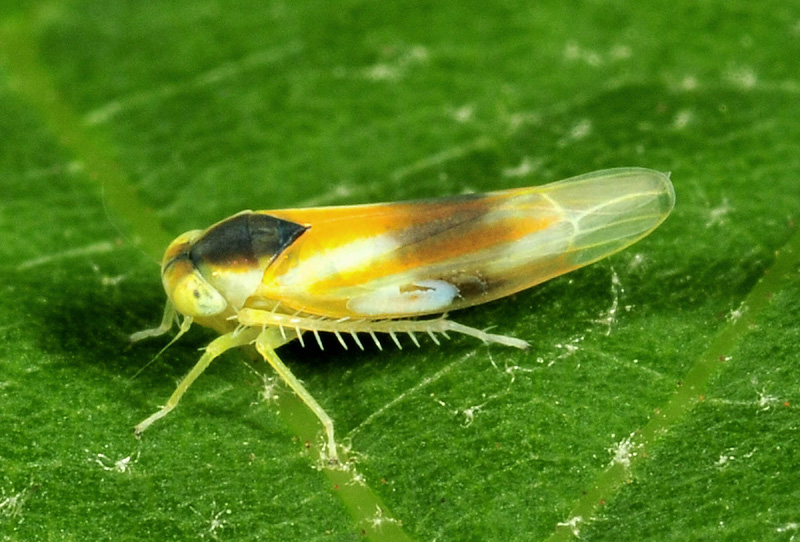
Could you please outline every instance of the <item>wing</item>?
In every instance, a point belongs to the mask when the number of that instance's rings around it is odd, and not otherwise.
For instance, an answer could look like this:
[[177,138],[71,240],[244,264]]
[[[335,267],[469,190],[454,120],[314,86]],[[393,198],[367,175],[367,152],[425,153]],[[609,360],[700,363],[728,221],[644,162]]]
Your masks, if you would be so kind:
[[596,172],[543,186],[440,199],[384,204],[273,211],[263,213],[305,226],[305,230],[266,270],[254,299],[278,300],[283,307],[327,317],[379,319],[416,316],[448,311],[487,302],[530,287],[613,254],[647,235],[664,220],[674,206],[674,191],[667,175],[649,169],[627,168]]

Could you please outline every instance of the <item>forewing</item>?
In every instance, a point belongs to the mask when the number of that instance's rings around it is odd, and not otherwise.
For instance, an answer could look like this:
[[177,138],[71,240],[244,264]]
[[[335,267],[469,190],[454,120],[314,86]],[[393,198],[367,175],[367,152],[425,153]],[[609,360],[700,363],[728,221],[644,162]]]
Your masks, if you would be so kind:
[[664,220],[674,205],[674,193],[668,176],[651,170],[630,168],[602,171],[543,186],[451,198],[400,203],[278,211],[269,214],[310,227],[268,268],[256,298],[278,301],[285,307],[323,316],[380,319],[439,313],[489,301],[511,294],[600,259],[626,247],[648,234]]

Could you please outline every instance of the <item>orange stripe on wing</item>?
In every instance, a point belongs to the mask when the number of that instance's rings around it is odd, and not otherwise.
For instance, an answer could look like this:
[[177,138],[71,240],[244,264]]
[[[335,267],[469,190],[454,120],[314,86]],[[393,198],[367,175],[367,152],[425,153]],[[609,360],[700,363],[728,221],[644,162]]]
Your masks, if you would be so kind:
[[[473,227],[448,231],[420,242],[402,246],[390,256],[327,278],[309,286],[309,293],[324,293],[336,288],[360,285],[382,277],[400,274],[461,258],[504,244],[520,239],[532,231],[527,228],[521,228],[519,222],[505,221],[488,225],[478,223]],[[536,225],[538,229],[547,227],[548,223],[540,220]],[[399,232],[401,242],[403,232]]]

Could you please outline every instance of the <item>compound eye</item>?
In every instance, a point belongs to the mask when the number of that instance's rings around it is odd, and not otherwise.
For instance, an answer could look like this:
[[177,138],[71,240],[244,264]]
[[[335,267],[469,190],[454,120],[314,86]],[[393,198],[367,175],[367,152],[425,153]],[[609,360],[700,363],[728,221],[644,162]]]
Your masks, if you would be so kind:
[[175,287],[171,296],[176,309],[184,315],[194,317],[210,317],[221,313],[226,309],[228,304],[224,297],[203,278],[199,273],[195,271],[185,276]]

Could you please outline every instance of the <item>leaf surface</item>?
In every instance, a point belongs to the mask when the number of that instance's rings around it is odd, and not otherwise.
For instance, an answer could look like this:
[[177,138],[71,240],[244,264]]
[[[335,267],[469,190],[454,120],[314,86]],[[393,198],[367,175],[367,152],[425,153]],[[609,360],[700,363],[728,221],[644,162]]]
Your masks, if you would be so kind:
[[[172,4],[9,1],[0,11],[0,301],[0,431],[0,532],[6,540],[481,540],[791,539],[797,535],[798,463],[800,244],[795,228],[800,204],[799,13],[786,3],[676,2],[658,7],[612,3],[441,2],[401,8],[390,3],[222,3],[200,0]],[[244,353],[227,354],[194,384],[176,411],[135,440],[131,429],[167,398],[213,334],[196,329],[141,371],[167,341],[127,345],[129,333],[158,324],[164,297],[155,263],[171,238],[242,210],[388,201],[533,185],[618,165],[670,170],[678,198],[674,213],[654,234],[619,255],[512,297],[452,315],[459,322],[532,341],[529,352],[480,345],[467,338],[395,349],[343,350],[329,337],[325,351],[290,344],[279,353],[332,416],[355,461],[347,474],[320,470],[314,455],[319,428],[295,399]]]

